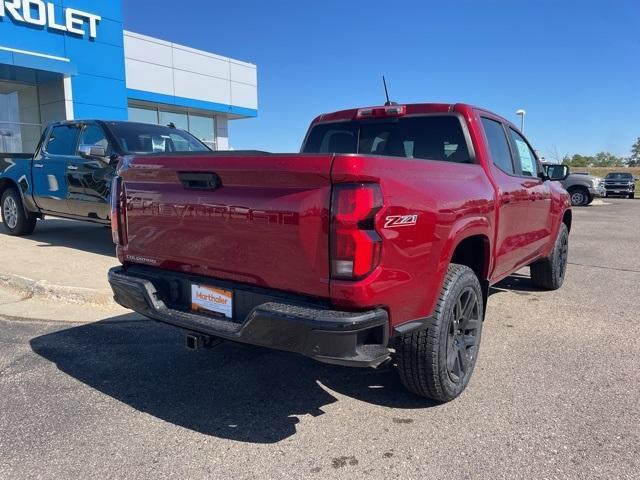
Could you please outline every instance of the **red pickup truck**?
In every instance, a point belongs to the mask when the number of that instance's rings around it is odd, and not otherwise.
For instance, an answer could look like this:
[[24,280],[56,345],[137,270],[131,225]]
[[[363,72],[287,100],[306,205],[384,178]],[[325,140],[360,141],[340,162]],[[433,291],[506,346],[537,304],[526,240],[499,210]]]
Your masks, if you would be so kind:
[[121,265],[109,271],[109,278],[117,302],[146,316],[188,330],[187,345],[194,348],[224,339],[299,353],[324,362],[350,366],[378,366],[395,358],[403,384],[414,393],[440,401],[452,400],[465,389],[476,363],[489,286],[529,264],[533,284],[547,290],[561,287],[565,274],[572,216],[568,194],[557,181],[566,178],[568,167],[560,165],[543,168],[527,140],[510,122],[490,112],[464,104],[389,104],[319,115],[311,124],[300,154],[272,154],[261,152],[216,152],[143,156],[124,159],[112,188],[112,228]]

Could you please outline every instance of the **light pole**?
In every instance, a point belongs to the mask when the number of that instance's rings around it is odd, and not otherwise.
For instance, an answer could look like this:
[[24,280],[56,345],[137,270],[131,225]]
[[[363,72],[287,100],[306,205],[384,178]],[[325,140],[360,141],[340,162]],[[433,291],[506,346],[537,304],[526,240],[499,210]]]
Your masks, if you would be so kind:
[[527,112],[523,109],[518,109],[515,114],[521,117],[521,121],[520,129],[524,134],[524,120],[526,113]]

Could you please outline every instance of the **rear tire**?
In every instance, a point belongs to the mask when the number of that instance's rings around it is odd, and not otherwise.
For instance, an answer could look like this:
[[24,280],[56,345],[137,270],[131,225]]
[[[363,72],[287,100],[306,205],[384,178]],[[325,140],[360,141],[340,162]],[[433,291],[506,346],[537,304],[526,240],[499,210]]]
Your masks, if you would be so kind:
[[635,192],[633,192],[629,194],[628,197],[630,199],[634,199],[635,197]]
[[463,392],[469,382],[478,356],[484,313],[482,291],[477,277],[471,269],[462,265],[450,264],[444,282],[431,322],[427,328],[400,336],[396,340],[396,348],[398,359],[398,370],[402,384],[410,391],[418,395],[441,402],[453,400]]
[[565,276],[568,257],[568,230],[566,225],[562,223],[560,229],[553,251],[549,257],[538,261],[530,265],[531,276],[532,284],[538,288],[548,290],[557,290],[562,286]]
[[22,236],[31,234],[35,228],[37,220],[35,216],[27,215],[23,205],[21,197],[16,189],[10,188],[5,191],[0,202],[0,208],[2,219],[4,232],[13,236]]

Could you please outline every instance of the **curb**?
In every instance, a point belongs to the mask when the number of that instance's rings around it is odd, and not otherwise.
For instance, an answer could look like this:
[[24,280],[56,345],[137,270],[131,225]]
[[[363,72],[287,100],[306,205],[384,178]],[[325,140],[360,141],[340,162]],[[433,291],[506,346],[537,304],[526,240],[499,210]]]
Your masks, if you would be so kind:
[[102,290],[79,287],[62,286],[49,283],[45,280],[38,281],[17,275],[7,274],[0,274],[0,287],[5,287],[16,291],[29,297],[38,296],[44,297],[53,300],[76,304],[90,304],[102,306],[112,306],[117,304],[113,300],[113,293],[109,290]]

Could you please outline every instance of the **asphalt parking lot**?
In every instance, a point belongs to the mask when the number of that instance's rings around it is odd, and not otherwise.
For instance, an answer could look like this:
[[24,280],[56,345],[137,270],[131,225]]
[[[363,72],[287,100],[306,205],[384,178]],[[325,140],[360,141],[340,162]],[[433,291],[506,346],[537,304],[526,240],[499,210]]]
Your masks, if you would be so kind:
[[491,294],[478,364],[470,386],[460,399],[438,406],[404,392],[391,365],[379,370],[357,370],[320,364],[299,356],[230,344],[193,352],[185,350],[182,332],[132,315],[118,315],[87,324],[0,316],[0,478],[311,478],[640,478],[640,201],[608,199],[606,204],[574,209],[568,276],[561,291],[543,292],[532,290],[526,269],[496,286]]

